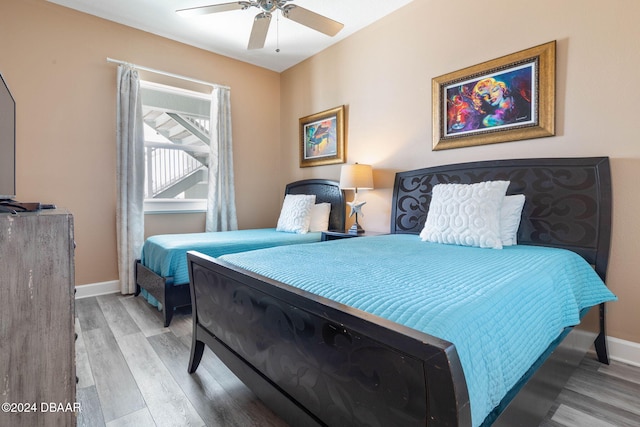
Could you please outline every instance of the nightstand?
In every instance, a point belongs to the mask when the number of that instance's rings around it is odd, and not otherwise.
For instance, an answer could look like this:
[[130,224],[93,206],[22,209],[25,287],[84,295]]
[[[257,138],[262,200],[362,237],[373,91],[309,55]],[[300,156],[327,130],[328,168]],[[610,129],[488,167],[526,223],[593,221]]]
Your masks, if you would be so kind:
[[346,231],[341,230],[337,231],[338,230],[330,230],[328,231],[323,231],[321,237],[321,241],[326,241],[342,239],[346,238],[361,237],[366,237],[387,234],[387,233],[371,231],[366,231],[360,234],[350,234]]

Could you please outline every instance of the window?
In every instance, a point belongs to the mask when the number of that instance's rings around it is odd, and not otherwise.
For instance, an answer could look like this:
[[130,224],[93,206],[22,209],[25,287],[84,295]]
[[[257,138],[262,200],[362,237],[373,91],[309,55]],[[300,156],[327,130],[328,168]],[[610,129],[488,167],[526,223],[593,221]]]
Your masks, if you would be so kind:
[[141,81],[141,92],[144,126],[145,164],[145,213],[188,212],[206,211],[206,203],[208,188],[209,134],[210,124],[210,95],[149,82]]

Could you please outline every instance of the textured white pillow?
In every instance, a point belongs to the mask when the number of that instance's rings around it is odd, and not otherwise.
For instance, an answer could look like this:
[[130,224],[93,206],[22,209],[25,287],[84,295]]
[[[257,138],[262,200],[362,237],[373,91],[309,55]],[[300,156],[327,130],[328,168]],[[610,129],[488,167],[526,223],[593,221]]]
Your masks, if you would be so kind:
[[319,203],[313,205],[311,211],[311,218],[309,228],[309,232],[320,232],[328,230],[330,213],[331,211],[331,203]]
[[276,230],[280,231],[304,234],[308,232],[311,218],[311,210],[315,202],[315,195],[294,195],[288,194],[285,197],[277,224]]
[[487,248],[502,249],[502,244],[500,230],[500,216],[502,203],[510,181],[487,181],[475,184],[439,184],[433,187],[432,198],[425,225],[420,235],[423,241]]
[[517,245],[517,233],[521,219],[521,214],[525,200],[525,196],[521,194],[517,195],[511,195],[504,198],[501,210],[500,227],[502,245],[505,246]]

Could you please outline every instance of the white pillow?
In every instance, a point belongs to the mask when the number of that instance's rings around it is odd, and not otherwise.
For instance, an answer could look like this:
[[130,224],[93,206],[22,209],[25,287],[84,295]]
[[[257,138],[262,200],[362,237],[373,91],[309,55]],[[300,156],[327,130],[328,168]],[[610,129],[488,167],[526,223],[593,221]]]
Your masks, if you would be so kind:
[[311,210],[315,202],[315,195],[295,195],[287,194],[285,197],[277,224],[276,230],[280,231],[304,234],[308,232],[311,219]]
[[487,248],[502,249],[500,225],[501,206],[510,181],[487,181],[475,184],[439,184],[433,187],[432,198],[425,225],[420,235],[423,241]]
[[311,219],[309,229],[310,232],[320,232],[328,230],[330,213],[331,211],[331,203],[319,203],[313,205],[311,211]]
[[502,245],[505,246],[517,245],[517,233],[521,219],[521,215],[525,200],[525,196],[521,194],[517,195],[505,196],[502,205],[500,223],[500,229]]

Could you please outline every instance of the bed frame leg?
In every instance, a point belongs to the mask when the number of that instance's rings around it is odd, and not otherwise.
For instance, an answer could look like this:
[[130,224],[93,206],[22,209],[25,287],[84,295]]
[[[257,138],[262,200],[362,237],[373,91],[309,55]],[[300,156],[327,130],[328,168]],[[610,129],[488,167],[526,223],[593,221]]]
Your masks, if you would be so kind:
[[599,362],[609,365],[610,363],[609,359],[606,339],[605,326],[605,304],[601,303],[599,307],[600,331],[594,342],[596,352]]
[[606,338],[604,334],[600,333],[597,337],[595,341],[595,347],[598,359],[601,363],[609,365],[610,363],[608,355],[608,352],[606,344]]
[[135,284],[136,284],[134,296],[136,296],[136,297],[140,294],[141,290],[141,288],[139,284],[138,283],[138,265],[140,262],[140,260],[136,260],[134,266],[134,276]]
[[169,325],[172,319],[174,309],[173,307],[169,307],[165,305],[164,307],[163,305],[164,319],[164,328],[169,327]]
[[198,367],[202,358],[203,352],[205,346],[203,342],[195,339],[195,336],[192,342],[190,360],[188,368],[188,373],[193,374]]

